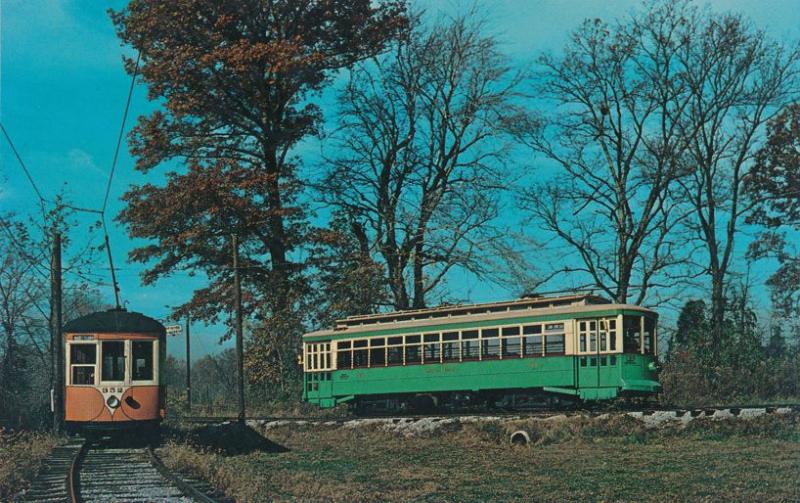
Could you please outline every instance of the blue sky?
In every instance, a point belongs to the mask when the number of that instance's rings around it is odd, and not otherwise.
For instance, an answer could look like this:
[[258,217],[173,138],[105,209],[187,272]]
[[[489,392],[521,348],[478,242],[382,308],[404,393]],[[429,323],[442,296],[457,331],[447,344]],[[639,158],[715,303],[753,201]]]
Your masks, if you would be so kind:
[[[101,207],[130,79],[122,68],[121,55],[129,50],[120,46],[106,10],[123,8],[125,1],[0,0],[0,117],[46,198],[64,188],[79,207]],[[481,3],[494,33],[503,41],[506,51],[519,63],[530,63],[540,51],[559,50],[571,30],[587,17],[611,19],[642,4],[637,0],[496,0]],[[111,239],[123,297],[130,309],[161,317],[169,313],[167,307],[189,299],[191,285],[199,281],[180,274],[148,288],[139,284],[140,265],[126,263],[125,256],[134,245],[121,228],[112,224]],[[715,11],[742,11],[774,38],[788,41],[800,39],[800,0],[728,0],[709,3]],[[27,214],[35,209],[35,195],[4,140],[0,144],[0,210]],[[108,208],[109,219],[121,209],[119,198],[129,184],[142,182],[142,175],[132,169],[134,162],[124,145],[119,161]],[[477,301],[503,299],[512,294],[501,288],[483,288],[472,278],[456,275],[450,280],[450,287],[459,291],[459,297]],[[218,350],[217,340],[222,328],[197,326],[193,333],[195,356]],[[472,0],[466,2],[429,0],[417,2],[429,13],[448,12],[475,4]],[[134,89],[129,128],[135,117],[152,109],[141,85]],[[182,340],[172,339],[170,353],[181,358],[184,345]],[[146,176],[148,181],[160,183],[163,169]],[[106,302],[114,301],[110,288],[102,291]]]

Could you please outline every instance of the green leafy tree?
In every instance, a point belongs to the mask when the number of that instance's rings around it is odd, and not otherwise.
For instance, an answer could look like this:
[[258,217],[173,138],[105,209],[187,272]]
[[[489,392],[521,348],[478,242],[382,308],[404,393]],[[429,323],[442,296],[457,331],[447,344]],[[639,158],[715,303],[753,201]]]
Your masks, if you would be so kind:
[[706,341],[706,335],[709,328],[708,320],[706,316],[707,306],[703,300],[689,300],[684,305],[679,315],[676,332],[674,338],[674,347],[684,349],[691,348],[696,349]]
[[786,340],[783,334],[783,327],[779,324],[771,326],[770,335],[765,351],[768,356],[775,359],[783,357],[787,354],[787,349]]

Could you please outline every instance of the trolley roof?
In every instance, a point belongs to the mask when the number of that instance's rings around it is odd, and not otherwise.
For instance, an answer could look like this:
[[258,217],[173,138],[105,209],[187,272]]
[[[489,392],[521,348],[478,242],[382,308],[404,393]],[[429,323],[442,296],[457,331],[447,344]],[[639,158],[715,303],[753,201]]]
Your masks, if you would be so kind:
[[75,319],[64,325],[63,332],[68,333],[148,333],[165,334],[165,328],[161,323],[154,319],[137,312],[129,312],[123,309],[112,309],[105,311],[99,311]]
[[447,323],[485,319],[499,319],[519,316],[563,313],[573,311],[589,311],[602,307],[652,312],[646,308],[624,304],[614,304],[607,299],[593,294],[576,294],[556,297],[531,296],[509,301],[487,303],[448,305],[433,308],[364,315],[351,316],[337,320],[335,328],[321,330],[306,334],[304,337],[313,337],[392,328],[425,326],[434,322]]

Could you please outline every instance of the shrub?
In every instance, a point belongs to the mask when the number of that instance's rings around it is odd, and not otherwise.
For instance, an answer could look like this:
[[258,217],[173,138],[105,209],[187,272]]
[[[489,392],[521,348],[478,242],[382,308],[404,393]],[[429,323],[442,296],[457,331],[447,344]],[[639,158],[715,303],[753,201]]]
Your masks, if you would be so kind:
[[49,455],[52,450],[60,442],[59,438],[49,434],[23,431],[15,432],[0,428],[0,501],[9,501],[12,495],[21,490],[37,473],[41,461]]

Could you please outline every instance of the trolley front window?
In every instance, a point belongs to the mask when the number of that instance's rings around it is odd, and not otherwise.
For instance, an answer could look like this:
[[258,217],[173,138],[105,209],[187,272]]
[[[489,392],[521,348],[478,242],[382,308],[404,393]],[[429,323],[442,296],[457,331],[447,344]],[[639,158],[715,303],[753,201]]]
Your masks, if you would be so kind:
[[96,344],[70,344],[71,385],[95,385]]
[[123,381],[125,374],[125,366],[124,341],[102,341],[102,374],[101,372],[102,381]]
[[655,337],[655,321],[653,318],[645,317],[644,322],[643,345],[643,352],[646,354],[654,354],[656,346]]
[[625,316],[623,320],[623,351],[626,353],[640,353],[641,325],[641,318],[637,316]]
[[87,364],[94,365],[96,362],[96,344],[71,344],[71,362],[73,365],[78,364]]
[[153,380],[154,371],[153,341],[132,341],[133,368],[132,369],[133,374],[132,379],[138,381],[149,381]]

